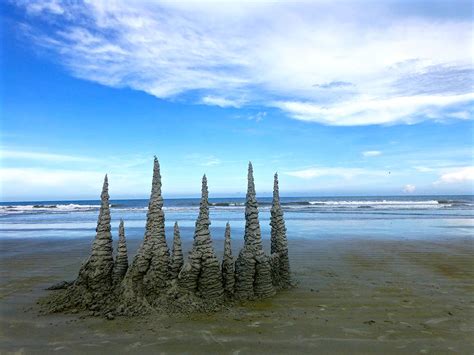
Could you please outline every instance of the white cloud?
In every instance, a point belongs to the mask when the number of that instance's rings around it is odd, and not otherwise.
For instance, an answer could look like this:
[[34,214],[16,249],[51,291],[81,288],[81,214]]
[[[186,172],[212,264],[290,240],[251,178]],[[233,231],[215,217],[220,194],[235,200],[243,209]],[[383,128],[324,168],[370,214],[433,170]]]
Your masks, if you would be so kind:
[[416,188],[416,186],[414,185],[408,184],[404,186],[403,191],[403,192],[407,193],[411,193],[415,192]]
[[[355,100],[335,104],[326,106],[304,102],[289,101],[287,102],[274,102],[276,106],[289,113],[293,117],[305,121],[317,122],[330,125],[345,126],[380,124],[407,123],[409,124],[418,122],[427,118],[436,119],[441,119],[449,117],[442,110],[460,104],[467,104],[474,99],[474,93],[458,95],[420,95],[400,97],[394,97],[385,99],[373,98],[363,98],[359,97]],[[460,118],[457,116],[452,116],[452,118]]]
[[61,154],[48,153],[29,151],[5,150],[0,150],[0,158],[3,160],[7,159],[24,160],[29,160],[49,162],[91,162],[96,161],[96,159],[88,157],[67,155]]
[[189,154],[185,156],[185,159],[189,162],[195,165],[206,167],[210,167],[219,165],[223,162],[220,159],[213,155],[209,155],[197,153],[192,153],[194,154]]
[[255,120],[256,122],[260,122],[262,120],[267,116],[267,112],[263,111],[260,111],[253,115],[249,115],[248,118],[250,120]]
[[0,178],[1,196],[2,200],[17,199],[29,199],[37,197],[45,197],[52,198],[56,197],[63,198],[69,196],[76,196],[83,194],[99,195],[100,189],[104,174],[95,172],[74,170],[35,168],[25,168],[0,168]]
[[18,5],[26,9],[29,14],[54,23],[45,34],[35,27],[28,32],[37,43],[55,51],[61,61],[75,76],[113,87],[129,87],[165,99],[181,95],[198,103],[228,107],[255,105],[280,108],[295,119],[332,125],[351,125],[412,123],[428,119],[469,119],[473,116],[471,111],[462,106],[472,102],[472,58],[467,48],[471,48],[472,26],[470,18],[440,19],[427,8],[412,16],[398,15],[410,8],[404,2],[382,3],[372,6],[365,2],[272,2],[262,1],[228,2],[114,1],[89,1],[73,3],[65,1],[19,0]]
[[215,158],[208,158],[208,160],[203,162],[202,165],[203,166],[215,166],[221,164],[221,161],[219,159]]
[[39,200],[90,198],[99,198],[102,184],[105,172],[108,172],[110,192],[113,199],[119,196],[132,196],[145,197],[148,193],[151,179],[150,174],[151,168],[146,172],[129,170],[113,171],[108,170],[102,171],[95,171],[78,168],[74,169],[36,168],[23,167],[15,168],[10,167],[6,168],[0,168],[0,199],[4,201],[23,200]]
[[383,153],[381,151],[373,150],[369,151],[366,151],[362,152],[362,155],[365,157],[372,157],[379,156]]
[[361,176],[365,175],[370,176],[383,176],[387,174],[381,171],[373,170],[369,170],[358,168],[332,167],[312,167],[314,168],[302,169],[304,170],[288,171],[284,173],[287,175],[292,176],[304,179],[311,179],[326,176],[341,177],[345,179],[351,179],[357,176]]
[[439,179],[435,184],[449,184],[466,182],[474,180],[474,167],[461,167],[463,168],[458,168],[442,174]]
[[26,8],[27,12],[34,14],[45,12],[49,12],[53,14],[59,15],[64,13],[64,9],[61,5],[61,0],[45,0],[39,1],[21,0],[16,1]]
[[241,106],[242,106],[242,102],[238,100],[233,100],[225,98],[219,97],[210,96],[206,96],[202,98],[202,103],[203,103],[207,105],[212,105],[221,107],[225,108],[226,107],[232,107],[237,108]]

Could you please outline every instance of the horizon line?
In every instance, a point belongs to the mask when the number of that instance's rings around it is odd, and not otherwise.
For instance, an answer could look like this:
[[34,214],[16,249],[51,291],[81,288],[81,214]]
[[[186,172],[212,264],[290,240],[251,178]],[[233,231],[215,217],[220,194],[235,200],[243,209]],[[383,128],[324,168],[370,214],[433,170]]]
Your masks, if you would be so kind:
[[[280,196],[280,198],[335,198],[352,197],[350,198],[359,197],[424,197],[431,196],[435,197],[452,196],[474,196],[474,193],[467,193],[465,194],[409,194],[387,195],[375,195],[371,194],[363,195],[307,195],[302,196],[292,195],[293,196],[288,195]],[[22,200],[12,200],[8,201],[0,200],[0,204],[15,203],[42,202],[60,202],[95,201],[100,201],[100,198],[90,199],[84,199],[56,199],[46,200],[42,199]],[[164,197],[164,200],[173,200],[196,199],[200,199],[200,197]],[[245,199],[245,195],[240,196],[209,197],[209,200],[230,198],[237,199]],[[145,198],[111,198],[110,201],[131,200],[148,200],[149,196]],[[273,196],[260,196],[260,198],[269,198]]]

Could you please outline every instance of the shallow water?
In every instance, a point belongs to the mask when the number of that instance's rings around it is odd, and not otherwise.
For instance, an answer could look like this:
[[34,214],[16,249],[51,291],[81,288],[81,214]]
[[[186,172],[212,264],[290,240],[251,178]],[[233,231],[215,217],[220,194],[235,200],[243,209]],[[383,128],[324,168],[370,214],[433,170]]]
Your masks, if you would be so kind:
[[[440,237],[471,236],[474,230],[474,196],[421,196],[349,197],[309,197],[281,198],[289,238],[332,239],[352,238],[377,239],[428,239]],[[94,236],[100,201],[39,201],[41,202],[0,203],[0,238],[90,238]],[[211,233],[214,239],[222,239],[226,221],[231,223],[233,237],[238,240],[242,237],[244,225],[244,198],[221,198],[210,200]],[[128,238],[143,238],[148,200],[111,200],[111,207],[113,234],[117,235],[117,229],[120,217],[124,219]],[[179,222],[183,239],[192,238],[195,220],[198,213],[199,199],[167,199],[164,203],[168,239],[172,237],[172,227],[175,221]],[[263,239],[269,239],[270,233],[269,220],[270,216],[271,198],[259,198],[260,218]]]

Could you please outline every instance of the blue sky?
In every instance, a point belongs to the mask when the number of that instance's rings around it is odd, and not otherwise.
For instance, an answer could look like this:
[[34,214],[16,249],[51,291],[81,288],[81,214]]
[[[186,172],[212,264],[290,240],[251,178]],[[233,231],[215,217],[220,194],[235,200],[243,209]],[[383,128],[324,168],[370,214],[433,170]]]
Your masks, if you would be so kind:
[[247,161],[253,161],[258,194],[265,195],[271,192],[273,172],[279,171],[282,195],[353,195],[460,194],[473,193],[473,120],[472,10],[469,1],[328,2],[244,2],[78,1],[17,1],[1,2],[1,174],[1,199],[5,201],[25,200],[97,198],[104,173],[108,173],[112,198],[145,198],[149,193],[153,154],[161,161],[165,197],[198,196],[202,173],[208,174],[211,196],[242,196],[245,190]]

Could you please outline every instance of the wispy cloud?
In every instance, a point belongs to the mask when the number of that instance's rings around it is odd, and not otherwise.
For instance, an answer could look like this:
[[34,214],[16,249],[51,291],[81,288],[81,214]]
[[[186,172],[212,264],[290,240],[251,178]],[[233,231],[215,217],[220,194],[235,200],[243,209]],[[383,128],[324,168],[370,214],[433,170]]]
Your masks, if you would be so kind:
[[219,165],[222,163],[221,159],[220,159],[213,155],[209,155],[197,153],[192,153],[194,154],[189,154],[185,156],[185,160],[194,165],[206,167],[210,167]]
[[454,169],[448,172],[443,173],[440,177],[438,181],[435,182],[435,184],[448,184],[461,183],[465,182],[474,181],[474,167],[465,167]]
[[148,172],[129,170],[109,171],[89,170],[80,167],[67,169],[60,169],[49,167],[2,167],[0,170],[0,196],[2,200],[29,200],[34,199],[97,198],[100,196],[100,189],[105,173],[109,172],[110,191],[112,196],[136,196],[143,197],[147,194],[150,181],[150,173]]
[[205,161],[202,164],[202,166],[213,166],[221,164],[221,161],[219,159],[210,157]]
[[211,96],[206,96],[202,98],[202,103],[209,105],[217,106],[225,108],[226,107],[232,107],[237,108],[242,106],[242,101],[238,100],[234,100],[221,97]]
[[333,82],[319,84],[315,84],[312,86],[324,89],[337,89],[351,87],[355,85],[353,84],[348,82],[342,81],[331,81]]
[[261,112],[257,112],[256,114],[250,115],[247,118],[250,120],[255,120],[253,121],[259,122],[263,120],[267,115],[267,112],[263,111],[259,111]]
[[50,162],[61,162],[59,163],[68,162],[90,162],[97,161],[97,159],[89,157],[68,155],[51,153],[28,151],[8,150],[0,149],[0,159],[4,160],[9,159],[37,161]]
[[430,168],[432,167],[420,166],[415,166],[414,169],[419,172],[426,173],[432,172],[436,169]]
[[416,189],[416,186],[411,184],[408,184],[404,186],[403,191],[403,192],[408,193],[414,193]]
[[47,168],[34,168],[21,167],[17,168],[0,168],[0,176],[1,200],[27,200],[48,198],[46,199],[57,198],[78,197],[86,195],[93,196],[98,196],[100,185],[104,175],[102,173],[80,170],[55,169]]
[[[364,2],[262,2],[180,2],[139,0],[130,2],[17,0],[18,6],[37,19],[55,24],[51,26],[22,25],[31,38],[37,44],[53,51],[61,63],[75,76],[113,87],[129,87],[165,99],[177,97],[193,98],[192,102],[223,107],[261,106],[279,108],[295,119],[331,125],[408,124],[425,120],[472,119],[473,83],[472,57],[466,48],[471,48],[472,28],[471,17],[458,14],[469,13],[469,9],[458,9],[455,16],[441,15],[428,5],[411,7],[403,2],[386,2],[371,6]],[[455,6],[465,5],[446,3],[446,14]]]
[[369,150],[371,151],[366,151],[362,152],[362,155],[365,157],[374,157],[382,155],[382,152],[377,150]]
[[357,99],[328,106],[298,101],[274,102],[276,106],[287,112],[295,118],[306,121],[317,122],[329,125],[347,126],[360,125],[405,123],[412,124],[428,119],[440,120],[445,119],[467,119],[472,118],[471,109],[448,113],[446,109],[461,105],[466,105],[474,100],[474,93],[455,95],[425,95],[399,96],[381,99],[376,97],[368,98],[358,97]]
[[49,13],[47,12],[57,15],[62,15],[65,11],[61,4],[62,0],[48,0],[36,1],[22,0],[18,0],[17,3],[25,7],[28,12],[32,14]]
[[370,170],[359,168],[332,167],[313,167],[311,168],[305,169],[285,172],[286,175],[292,176],[304,179],[311,179],[326,176],[340,177],[346,179],[351,179],[355,177],[364,175],[369,176],[384,176],[387,174],[385,172],[376,170]]

